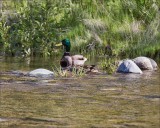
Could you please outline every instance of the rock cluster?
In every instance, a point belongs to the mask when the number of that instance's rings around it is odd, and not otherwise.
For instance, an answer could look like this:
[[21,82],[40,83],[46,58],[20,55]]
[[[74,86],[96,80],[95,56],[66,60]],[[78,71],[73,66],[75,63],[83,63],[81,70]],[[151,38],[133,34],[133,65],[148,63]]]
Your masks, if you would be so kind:
[[117,72],[126,73],[137,73],[141,74],[143,70],[156,70],[158,69],[158,65],[157,64],[153,59],[146,57],[141,56],[139,57],[132,59],[134,60],[128,59],[124,60],[120,62],[118,68],[117,67]]

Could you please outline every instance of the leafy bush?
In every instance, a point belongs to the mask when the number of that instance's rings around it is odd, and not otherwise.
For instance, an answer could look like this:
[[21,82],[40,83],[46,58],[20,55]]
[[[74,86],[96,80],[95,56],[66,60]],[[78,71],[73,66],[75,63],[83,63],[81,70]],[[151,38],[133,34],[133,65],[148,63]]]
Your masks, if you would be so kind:
[[72,45],[72,49],[73,53],[79,51],[77,52],[83,53],[91,51],[99,54],[103,54],[104,48],[109,42],[116,56],[121,55],[127,56],[146,55],[151,56],[149,55],[157,56],[157,50],[159,55],[160,46],[159,29],[159,12],[160,2],[157,0],[112,0],[79,0],[81,1],[73,0],[20,0],[14,0],[6,4],[10,5],[16,14],[12,15],[10,13],[10,17],[6,22],[5,20],[1,21],[0,35],[0,41],[2,45],[1,50],[6,53],[9,53],[13,55],[36,55],[40,54],[44,56],[48,56],[58,54],[58,53],[54,46],[58,42],[65,38],[70,38]]

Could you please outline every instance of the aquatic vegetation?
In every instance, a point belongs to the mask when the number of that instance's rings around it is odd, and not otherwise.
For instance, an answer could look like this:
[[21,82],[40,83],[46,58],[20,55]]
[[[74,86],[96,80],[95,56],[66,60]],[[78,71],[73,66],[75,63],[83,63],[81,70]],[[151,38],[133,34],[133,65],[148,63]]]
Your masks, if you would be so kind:
[[85,76],[86,74],[86,72],[84,68],[82,67],[75,67],[69,68],[64,70],[64,69],[61,68],[63,67],[59,67],[59,68],[55,66],[53,69],[52,67],[55,77],[76,77],[76,78]]
[[103,57],[99,63],[99,68],[101,69],[108,74],[110,74],[115,73],[118,66],[119,59],[118,59],[115,57],[110,57],[106,56],[104,59]]
[[58,76],[67,77],[67,73],[64,71],[63,71],[61,66],[59,67],[55,67],[57,66],[53,67],[52,68],[52,69],[54,73],[55,77],[60,77]]

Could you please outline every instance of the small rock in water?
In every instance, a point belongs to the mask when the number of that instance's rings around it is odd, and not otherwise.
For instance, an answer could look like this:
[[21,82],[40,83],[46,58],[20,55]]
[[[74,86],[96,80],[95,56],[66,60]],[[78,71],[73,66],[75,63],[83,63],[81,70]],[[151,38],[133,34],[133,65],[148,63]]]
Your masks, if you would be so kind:
[[137,73],[141,74],[142,72],[140,68],[131,60],[127,59],[128,60],[125,60],[119,64],[119,66],[117,70],[117,72],[126,73]]
[[55,74],[51,71],[46,69],[40,68],[41,69],[36,69],[28,73],[29,76],[36,77],[50,77],[54,75]]

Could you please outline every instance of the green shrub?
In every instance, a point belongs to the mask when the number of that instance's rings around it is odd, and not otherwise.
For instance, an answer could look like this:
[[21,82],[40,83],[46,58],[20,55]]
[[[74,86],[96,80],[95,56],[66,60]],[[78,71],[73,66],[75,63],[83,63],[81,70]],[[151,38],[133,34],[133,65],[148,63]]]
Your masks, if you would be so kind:
[[56,43],[67,37],[71,40],[73,53],[86,53],[97,55],[103,55],[104,47],[109,43],[110,43],[114,53],[118,56],[131,57],[140,55],[157,57],[157,53],[160,49],[159,22],[159,12],[160,2],[157,0],[99,0],[82,0],[78,1],[74,0],[31,0],[14,0],[4,4],[9,6],[4,7],[9,7],[17,13],[13,15],[11,13],[7,21],[3,20],[1,21],[1,25],[0,34],[1,32],[0,40],[3,52],[8,53],[14,55],[23,55],[30,56],[39,55],[48,56],[58,54],[60,54],[61,50],[58,50],[54,47]]

